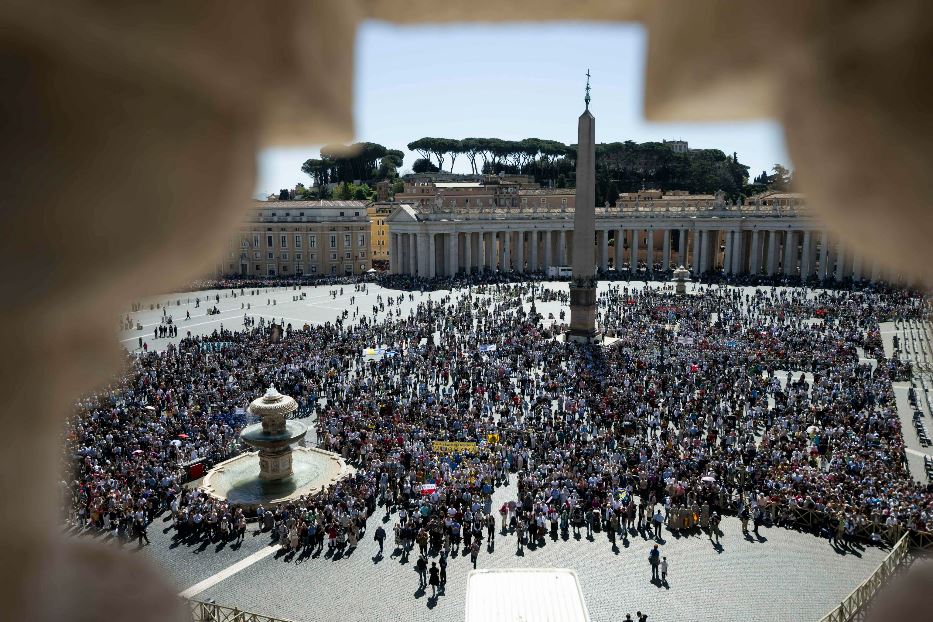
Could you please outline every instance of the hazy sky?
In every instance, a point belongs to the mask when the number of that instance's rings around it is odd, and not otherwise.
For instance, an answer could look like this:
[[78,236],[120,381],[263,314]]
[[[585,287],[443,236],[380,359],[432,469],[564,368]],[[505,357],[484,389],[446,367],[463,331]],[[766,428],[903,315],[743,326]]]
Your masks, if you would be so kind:
[[[644,120],[643,100],[646,36],[641,26],[579,23],[429,26],[402,27],[369,21],[359,29],[356,46],[354,108],[357,140],[375,142],[407,152],[402,170],[409,170],[416,157],[404,145],[420,137],[496,137],[505,139],[540,138],[576,143],[576,119],[582,111],[586,70],[591,70],[592,110],[596,118],[597,142],[688,140],[691,147],[720,149],[727,153],[738,152],[739,160],[751,167],[751,177],[777,163],[789,165],[780,124],[772,120],[735,123],[673,124],[649,123]],[[306,158],[318,157],[320,144],[301,148],[269,149],[260,153],[256,194],[264,196],[300,182],[310,185],[310,179],[299,170]],[[456,172],[469,172],[468,159],[461,155],[456,162]]]

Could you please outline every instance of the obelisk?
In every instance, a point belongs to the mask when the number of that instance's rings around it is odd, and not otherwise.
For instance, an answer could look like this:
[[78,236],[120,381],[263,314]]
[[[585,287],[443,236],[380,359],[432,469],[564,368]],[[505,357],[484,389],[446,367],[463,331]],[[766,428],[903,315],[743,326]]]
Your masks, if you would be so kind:
[[590,101],[589,71],[588,70],[585,99],[586,106],[578,121],[575,204],[572,258],[572,280],[570,288],[571,319],[568,337],[572,340],[588,342],[593,340],[596,332],[595,225],[595,119],[588,108]]

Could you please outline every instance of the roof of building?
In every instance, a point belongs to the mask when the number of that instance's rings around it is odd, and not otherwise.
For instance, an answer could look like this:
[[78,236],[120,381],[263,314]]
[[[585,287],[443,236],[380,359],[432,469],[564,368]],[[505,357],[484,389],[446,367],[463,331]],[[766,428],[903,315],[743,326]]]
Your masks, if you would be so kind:
[[483,186],[484,184],[477,182],[438,182],[433,185],[438,188],[478,188]]
[[575,189],[568,189],[532,188],[527,188],[525,189],[520,189],[516,192],[520,195],[556,195],[560,196],[567,195],[575,195]]
[[365,208],[368,202],[359,200],[318,200],[304,201],[290,200],[288,201],[280,200],[274,201],[254,201],[254,207],[261,208],[282,208],[286,209],[293,208],[337,208],[341,207],[348,208]]

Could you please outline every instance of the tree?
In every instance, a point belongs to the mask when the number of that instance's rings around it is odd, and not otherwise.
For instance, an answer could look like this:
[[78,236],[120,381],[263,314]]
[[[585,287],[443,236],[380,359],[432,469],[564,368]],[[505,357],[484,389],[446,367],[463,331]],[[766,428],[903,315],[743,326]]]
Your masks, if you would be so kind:
[[476,159],[483,151],[483,141],[486,139],[476,138],[465,138],[460,141],[462,151],[470,161],[472,173],[477,175],[479,172],[476,163]]
[[428,158],[420,158],[414,162],[412,166],[413,173],[422,173],[437,172],[439,171],[438,167],[433,164]]

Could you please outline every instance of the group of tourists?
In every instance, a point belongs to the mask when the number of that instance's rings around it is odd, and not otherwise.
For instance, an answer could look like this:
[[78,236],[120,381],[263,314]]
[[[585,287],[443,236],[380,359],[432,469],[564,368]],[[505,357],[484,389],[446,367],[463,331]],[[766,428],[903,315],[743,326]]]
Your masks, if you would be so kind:
[[[578,344],[557,338],[561,319],[530,310],[567,296],[540,283],[492,283],[436,291],[417,305],[409,292],[383,292],[372,302],[366,283],[351,284],[353,300],[335,321],[293,329],[273,340],[267,325],[185,338],[160,350],[128,355],[126,372],[101,391],[81,400],[66,427],[66,467],[72,474],[62,493],[73,525],[135,538],[132,525],[171,511],[176,538],[189,542],[242,540],[249,519],[296,555],[335,555],[354,549],[364,536],[383,544],[387,531],[367,520],[378,511],[394,517],[392,557],[406,562],[417,545],[419,581],[434,588],[444,585],[448,560],[469,555],[473,567],[504,536],[518,549],[539,547],[546,538],[598,532],[613,544],[637,534],[658,539],[662,530],[701,531],[718,543],[721,516],[734,513],[753,534],[763,524],[813,528],[843,546],[855,539],[887,539],[906,529],[929,530],[933,516],[933,490],[910,479],[891,381],[909,378],[910,366],[884,356],[878,323],[924,316],[927,307],[917,292],[883,287],[824,291],[769,287],[746,289],[707,285],[696,295],[676,296],[670,288],[616,282],[598,297],[598,327],[608,346]],[[248,421],[243,408],[272,385],[297,400],[301,414],[314,416],[313,442],[356,466],[357,472],[315,495],[247,513],[186,485],[188,463],[214,464],[244,450],[237,433]],[[506,485],[507,501],[493,504],[493,494]]]

